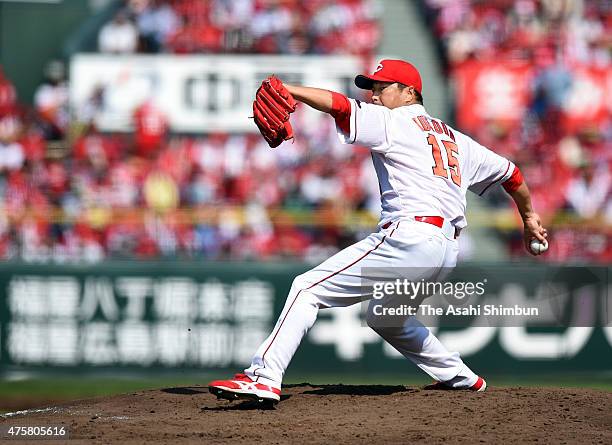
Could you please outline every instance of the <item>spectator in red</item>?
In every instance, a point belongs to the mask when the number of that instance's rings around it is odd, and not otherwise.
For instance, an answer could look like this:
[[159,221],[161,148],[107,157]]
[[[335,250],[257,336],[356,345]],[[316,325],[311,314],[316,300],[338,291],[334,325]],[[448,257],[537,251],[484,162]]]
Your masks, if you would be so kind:
[[1,67],[0,68],[0,116],[12,110],[15,105],[16,105],[17,97],[15,88],[8,78],[5,77]]
[[29,125],[23,133],[19,142],[23,148],[26,160],[30,162],[38,162],[44,159],[46,151],[46,143],[41,131],[33,125]]
[[150,158],[156,154],[165,140],[168,130],[168,125],[167,118],[155,104],[150,100],[145,102],[135,110],[134,117],[135,141],[136,154],[145,158]]

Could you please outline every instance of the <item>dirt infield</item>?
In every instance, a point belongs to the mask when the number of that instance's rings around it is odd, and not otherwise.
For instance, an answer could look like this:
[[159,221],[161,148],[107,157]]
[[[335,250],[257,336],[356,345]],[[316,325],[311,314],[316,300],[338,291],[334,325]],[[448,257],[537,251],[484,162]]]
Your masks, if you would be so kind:
[[372,385],[316,385],[302,384],[285,387],[282,402],[274,409],[264,409],[248,401],[227,402],[218,400],[202,386],[167,388],[79,401],[44,409],[0,416],[0,426],[19,425],[66,425],[70,431],[70,443],[228,443],[237,444],[332,443],[491,443],[612,443],[612,392],[584,389],[522,388],[491,388],[485,393],[429,391],[413,387]]

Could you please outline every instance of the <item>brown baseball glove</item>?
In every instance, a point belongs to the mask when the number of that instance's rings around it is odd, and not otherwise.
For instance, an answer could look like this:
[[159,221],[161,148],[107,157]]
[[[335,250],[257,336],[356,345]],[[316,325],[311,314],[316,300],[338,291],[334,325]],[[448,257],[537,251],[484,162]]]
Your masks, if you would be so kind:
[[295,111],[297,104],[292,96],[283,84],[281,80],[274,76],[270,76],[262,82],[261,86],[257,90],[256,97],[253,103],[254,120],[258,128],[270,147],[274,148],[281,144],[282,142],[293,138],[293,130],[289,121],[290,114]]

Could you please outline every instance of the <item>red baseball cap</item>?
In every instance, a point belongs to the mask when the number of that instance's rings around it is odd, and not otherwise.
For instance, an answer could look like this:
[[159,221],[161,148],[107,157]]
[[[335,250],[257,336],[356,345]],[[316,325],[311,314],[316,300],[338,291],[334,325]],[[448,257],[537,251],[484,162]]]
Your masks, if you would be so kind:
[[398,82],[408,86],[413,86],[420,94],[422,90],[422,82],[421,77],[417,69],[411,64],[401,60],[385,59],[380,62],[372,75],[358,75],[355,79],[355,85],[362,89],[371,90],[374,82]]

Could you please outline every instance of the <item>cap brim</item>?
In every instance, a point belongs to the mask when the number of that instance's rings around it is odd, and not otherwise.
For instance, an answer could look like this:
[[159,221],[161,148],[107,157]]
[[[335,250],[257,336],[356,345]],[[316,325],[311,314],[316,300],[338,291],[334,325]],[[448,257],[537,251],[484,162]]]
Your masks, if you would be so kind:
[[374,82],[397,82],[391,79],[380,76],[373,75],[371,76],[361,75],[357,75],[354,81],[356,86],[361,89],[370,90],[372,89]]

